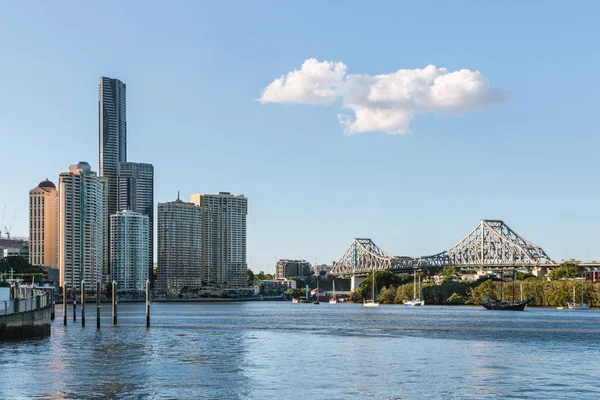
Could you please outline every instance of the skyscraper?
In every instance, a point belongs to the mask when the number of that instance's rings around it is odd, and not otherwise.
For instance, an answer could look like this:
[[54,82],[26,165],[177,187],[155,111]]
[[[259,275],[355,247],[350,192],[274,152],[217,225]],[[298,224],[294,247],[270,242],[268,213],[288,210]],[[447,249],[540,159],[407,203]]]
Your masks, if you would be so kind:
[[145,291],[146,280],[149,278],[148,259],[148,253],[149,216],[128,210],[124,210],[115,214],[111,215],[110,220],[110,275],[112,280],[118,282],[118,291]]
[[29,222],[29,261],[32,265],[41,266],[47,266],[53,268],[58,268],[59,264],[58,251],[59,239],[58,235],[59,223],[59,196],[55,184],[47,179],[29,192],[29,211],[30,215]]
[[102,281],[107,269],[108,260],[107,255],[107,186],[105,180],[97,176],[88,163],[83,161],[70,166],[69,172],[59,174],[59,254],[60,282],[67,282],[67,287],[71,289],[73,282],[77,288],[83,278],[88,288],[94,288],[97,281]]
[[201,251],[202,241],[202,217],[201,208],[193,204],[184,202],[179,199],[175,201],[166,203],[158,203],[157,222],[158,261],[157,270],[157,288],[169,291],[179,291],[185,287],[192,289],[202,287],[202,255]]
[[148,244],[148,258],[147,265],[149,277],[152,278],[154,240],[153,230],[154,222],[154,169],[152,164],[125,162],[120,163],[120,172],[118,190],[119,198],[118,202],[119,206],[122,210],[130,210],[148,216],[149,232],[147,236]]
[[99,101],[98,105],[99,121],[99,175],[106,178],[108,189],[108,206],[107,217],[120,210],[118,202],[118,187],[120,162],[127,162],[127,134],[126,111],[126,85],[119,80],[105,77],[100,77],[99,82]]
[[191,202],[202,208],[202,255],[203,277],[208,284],[213,284],[232,287],[237,286],[247,286],[246,239],[247,198],[242,195],[234,196],[227,192],[220,192],[216,195],[197,194],[191,195]]

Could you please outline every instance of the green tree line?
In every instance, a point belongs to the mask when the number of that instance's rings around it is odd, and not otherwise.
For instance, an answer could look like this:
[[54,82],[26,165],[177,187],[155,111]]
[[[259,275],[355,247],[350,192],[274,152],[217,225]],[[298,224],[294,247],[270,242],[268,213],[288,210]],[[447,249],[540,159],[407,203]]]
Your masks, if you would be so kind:
[[[572,300],[575,291],[575,301],[580,303],[582,290],[582,279],[575,279],[582,276],[583,268],[573,263],[565,263],[556,269],[546,278],[539,279],[530,274],[517,273],[515,282],[506,282],[485,278],[474,282],[458,281],[455,267],[447,267],[442,271],[438,271],[442,280],[441,284],[437,285],[428,281],[422,285],[423,298],[428,305],[442,305],[446,304],[457,305],[467,304],[480,305],[484,297],[514,301],[533,298],[530,306],[552,307],[565,306]],[[377,286],[381,288],[378,294],[379,302],[383,304],[401,304],[405,301],[413,299],[414,293],[413,278],[410,274],[395,275],[387,271],[376,271],[376,278]],[[600,307],[600,283],[595,284],[590,281],[585,281],[583,287],[583,299],[590,307]],[[358,289],[350,293],[350,300],[354,302],[360,302],[371,297],[371,274]],[[422,273],[422,277],[427,277],[428,273]]]

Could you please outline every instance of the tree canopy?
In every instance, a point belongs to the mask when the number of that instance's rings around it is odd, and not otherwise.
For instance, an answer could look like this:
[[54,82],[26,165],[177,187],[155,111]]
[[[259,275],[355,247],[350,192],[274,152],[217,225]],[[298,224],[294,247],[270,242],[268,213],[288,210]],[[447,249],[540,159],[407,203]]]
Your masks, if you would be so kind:
[[550,276],[549,274],[551,280],[568,279],[576,278],[581,277],[585,269],[584,267],[574,262],[563,262],[558,267],[551,271]]

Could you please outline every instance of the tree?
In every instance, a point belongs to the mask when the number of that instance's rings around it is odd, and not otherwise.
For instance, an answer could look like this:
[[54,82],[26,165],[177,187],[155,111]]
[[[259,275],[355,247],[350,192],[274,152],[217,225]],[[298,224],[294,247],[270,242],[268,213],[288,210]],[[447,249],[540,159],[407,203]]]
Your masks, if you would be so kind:
[[463,296],[456,293],[453,293],[446,301],[447,304],[454,305],[460,305],[465,304],[465,299]]
[[[382,288],[383,287],[395,287],[407,283],[411,281],[411,276],[407,274],[403,274],[397,275],[391,272],[386,270],[380,271],[375,271],[376,287]],[[363,282],[362,282],[357,290],[361,297],[366,298],[371,298],[372,284],[372,274],[369,274]]]
[[555,269],[549,275],[551,280],[567,279],[572,278],[576,278],[581,277],[585,269],[586,268],[574,262],[563,262]]
[[3,258],[0,262],[0,271],[4,274],[10,274],[12,269],[15,274],[31,273],[36,274],[43,273],[42,269],[39,267],[31,265],[26,259],[20,256],[10,256]]
[[304,290],[300,289],[296,289],[290,288],[285,293],[285,295],[289,298],[298,298],[304,295]]
[[247,282],[253,282],[255,278],[254,272],[250,269],[248,267],[247,272]]
[[396,295],[396,288],[394,287],[389,288],[383,287],[379,295],[378,299],[380,303],[385,304],[394,304]]

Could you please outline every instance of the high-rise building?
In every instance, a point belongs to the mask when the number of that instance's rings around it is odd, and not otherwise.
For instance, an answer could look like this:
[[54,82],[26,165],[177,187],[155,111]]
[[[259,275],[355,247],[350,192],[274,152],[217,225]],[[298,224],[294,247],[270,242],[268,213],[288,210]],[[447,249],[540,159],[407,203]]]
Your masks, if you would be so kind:
[[120,172],[118,189],[119,197],[119,207],[123,210],[130,210],[148,216],[149,232],[147,236],[148,242],[148,255],[147,266],[149,277],[152,277],[154,250],[154,192],[154,169],[152,164],[128,162],[122,162],[120,165]]
[[105,77],[100,77],[99,82],[99,101],[98,105],[99,121],[99,175],[106,178],[108,189],[108,200],[107,217],[120,211],[118,190],[120,163],[127,161],[127,134],[126,111],[126,85],[119,80]]
[[71,288],[74,282],[76,288],[84,278],[87,287],[93,288],[98,281],[102,282],[108,268],[107,249],[108,245],[107,228],[107,185],[104,179],[98,177],[87,162],[80,162],[69,167],[69,172],[61,173],[59,177],[59,255],[60,283],[66,282],[67,288]]
[[276,266],[276,279],[283,279],[294,276],[297,277],[306,277],[312,275],[312,268],[310,263],[304,260],[278,259]]
[[32,265],[58,268],[59,262],[58,254],[59,238],[58,232],[59,226],[59,196],[55,184],[47,179],[44,181],[40,182],[38,186],[29,192],[29,261]]
[[247,199],[242,195],[235,196],[227,192],[220,192],[216,195],[197,194],[191,195],[191,202],[201,207],[202,211],[202,256],[203,278],[210,285],[217,285],[233,287],[247,285],[246,240]]
[[148,237],[149,233],[149,216],[129,210],[124,210],[110,216],[110,272],[111,280],[117,282],[118,291],[145,291],[146,281],[149,277],[148,261],[149,245]]
[[157,251],[158,255],[157,276],[157,289],[169,291],[180,291],[185,288],[192,289],[202,287],[202,215],[201,208],[191,203],[182,202],[179,198],[174,202],[158,203],[157,222]]

